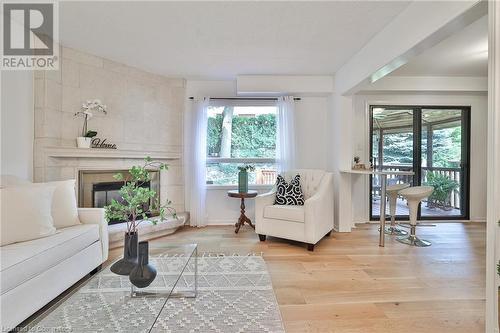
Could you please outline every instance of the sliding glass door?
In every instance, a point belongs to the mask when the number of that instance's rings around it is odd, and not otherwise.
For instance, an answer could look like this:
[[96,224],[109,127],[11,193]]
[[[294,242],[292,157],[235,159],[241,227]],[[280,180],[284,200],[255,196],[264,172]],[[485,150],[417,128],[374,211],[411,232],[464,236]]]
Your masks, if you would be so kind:
[[[470,107],[459,107],[395,106],[370,106],[371,112],[370,130],[371,134],[371,157],[376,167],[385,170],[410,170],[415,172],[415,176],[391,176],[388,180],[388,184],[408,183],[413,186],[424,185],[434,186],[434,193],[422,204],[419,214],[422,219],[467,219],[469,215],[469,129]],[[379,219],[380,195],[380,180],[375,175],[371,180],[370,197],[370,219]],[[398,198],[396,214],[398,218],[403,219],[408,218],[408,209],[404,198]]]

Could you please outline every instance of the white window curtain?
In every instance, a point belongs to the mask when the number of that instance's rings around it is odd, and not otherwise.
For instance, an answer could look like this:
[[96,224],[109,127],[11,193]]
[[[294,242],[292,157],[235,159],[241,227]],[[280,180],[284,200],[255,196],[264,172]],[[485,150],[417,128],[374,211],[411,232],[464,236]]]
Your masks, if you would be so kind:
[[193,105],[191,121],[191,137],[192,141],[190,153],[188,172],[190,183],[190,225],[199,227],[207,225],[206,206],[206,164],[207,130],[207,115],[210,99],[206,97],[200,100],[196,100]]
[[293,96],[278,97],[277,106],[278,111],[277,116],[277,135],[276,158],[278,173],[282,173],[296,168],[295,143],[295,104]]

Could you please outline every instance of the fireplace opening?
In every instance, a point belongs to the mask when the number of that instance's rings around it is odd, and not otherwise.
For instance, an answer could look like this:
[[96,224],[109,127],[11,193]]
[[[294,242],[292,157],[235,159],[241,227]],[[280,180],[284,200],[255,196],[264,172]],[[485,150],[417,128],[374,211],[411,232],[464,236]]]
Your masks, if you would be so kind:
[[[105,170],[101,171],[95,170],[82,170],[79,172],[78,191],[78,195],[79,207],[89,207],[102,208],[111,203],[113,199],[123,203],[123,199],[119,193],[119,191],[123,185],[123,181],[115,181],[113,175],[119,172],[126,178],[131,177],[127,170]],[[140,186],[145,188],[154,189],[157,195],[153,200],[159,199],[160,191],[160,173],[156,170],[150,170],[150,181],[145,182]],[[109,220],[108,224],[115,224],[125,222],[120,220]],[[153,201],[151,201],[143,206],[144,211],[148,210]],[[148,217],[156,216],[160,213],[154,210],[151,214],[147,214]]]
[[[119,192],[124,183],[120,181],[121,182],[102,182],[92,185],[92,207],[102,208],[108,205],[110,205],[113,199],[121,203],[125,202],[124,201]],[[109,225],[118,223],[125,222],[124,220],[116,219],[111,219],[108,223]],[[150,189],[150,180],[140,185],[140,187]],[[143,211],[148,211],[151,203],[147,203],[142,206]],[[146,216],[150,217],[153,215],[149,212]]]

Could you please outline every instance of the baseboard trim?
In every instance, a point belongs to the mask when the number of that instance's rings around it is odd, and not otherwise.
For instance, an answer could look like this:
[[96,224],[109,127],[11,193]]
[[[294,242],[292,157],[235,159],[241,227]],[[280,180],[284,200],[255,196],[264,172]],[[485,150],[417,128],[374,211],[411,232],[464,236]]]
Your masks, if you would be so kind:
[[[418,222],[433,223],[486,223],[486,220],[482,220],[474,219],[472,220],[418,220]],[[357,224],[379,224],[378,220],[375,221],[357,222],[355,223]],[[407,223],[408,223],[408,220],[404,220],[406,221],[401,221]],[[386,225],[388,221],[389,220],[386,220]]]
[[221,225],[219,226],[226,225],[230,225],[234,226],[235,222],[236,224],[237,219],[212,219],[214,220],[209,220],[207,221],[207,225],[211,225],[216,226]]

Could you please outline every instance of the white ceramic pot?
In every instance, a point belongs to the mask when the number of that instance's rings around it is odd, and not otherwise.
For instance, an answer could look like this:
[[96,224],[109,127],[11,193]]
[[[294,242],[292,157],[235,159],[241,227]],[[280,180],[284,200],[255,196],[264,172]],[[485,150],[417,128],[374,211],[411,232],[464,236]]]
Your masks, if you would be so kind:
[[77,137],[77,147],[80,148],[90,148],[91,144],[91,142],[92,138],[88,137]]

